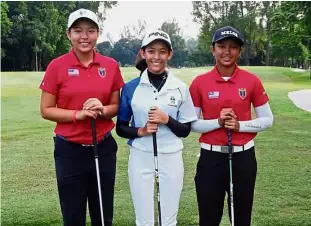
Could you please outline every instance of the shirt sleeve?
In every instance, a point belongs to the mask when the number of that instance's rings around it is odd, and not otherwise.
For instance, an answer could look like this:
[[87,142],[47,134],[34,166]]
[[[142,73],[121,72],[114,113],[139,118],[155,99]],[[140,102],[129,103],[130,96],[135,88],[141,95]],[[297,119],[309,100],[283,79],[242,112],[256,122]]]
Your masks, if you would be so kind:
[[262,106],[263,105],[269,101],[269,99],[264,87],[261,82],[259,78],[256,77],[254,88],[254,90],[252,94],[252,98],[251,101],[254,107]]
[[132,116],[133,114],[130,101],[130,90],[128,85],[125,85],[122,90],[121,95],[119,108],[118,115],[118,120],[122,121],[126,121],[127,122],[131,121]]
[[201,109],[201,98],[200,94],[198,90],[198,82],[196,77],[191,84],[189,90],[190,90],[190,94],[194,105],[196,107],[200,107]]
[[56,96],[58,92],[60,84],[60,82],[58,74],[57,66],[54,60],[52,61],[51,61],[47,68],[44,76],[39,87],[42,90]]
[[185,87],[183,97],[184,95],[184,100],[179,108],[178,113],[177,120],[182,123],[185,123],[194,121],[198,119],[194,105],[189,91],[188,87]]
[[121,73],[120,69],[117,63],[116,63],[114,76],[113,81],[112,88],[112,92],[120,90],[123,86],[124,85],[124,81],[122,76]]

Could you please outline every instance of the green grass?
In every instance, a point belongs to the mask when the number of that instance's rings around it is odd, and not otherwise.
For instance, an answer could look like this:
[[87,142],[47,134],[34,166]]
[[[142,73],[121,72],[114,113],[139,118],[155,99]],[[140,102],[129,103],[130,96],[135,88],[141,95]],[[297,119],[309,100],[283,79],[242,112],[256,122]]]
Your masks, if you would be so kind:
[[[62,224],[55,177],[52,139],[54,123],[43,120],[40,116],[39,109],[40,94],[39,85],[44,73],[26,72],[11,72],[1,74],[2,86],[2,112],[1,161],[2,165],[1,180],[1,225],[10,226],[42,226],[49,225],[54,226]],[[256,136],[256,152],[258,164],[258,172],[253,213],[253,226],[304,226],[311,225],[311,131],[311,114],[296,107],[287,97],[288,92],[301,89],[311,89],[311,81],[307,72],[303,73],[294,73],[291,69],[272,67],[251,67],[246,68],[260,76],[269,94],[270,102],[274,115],[274,127]],[[184,153],[185,174],[184,185],[178,218],[178,224],[183,226],[198,225],[198,215],[194,182],[194,178],[199,147],[198,140],[199,134],[192,133],[188,138],[184,139],[185,146]],[[115,210],[114,225],[119,226],[134,225],[134,212],[128,184],[127,171],[128,148],[125,140],[115,136],[119,145],[115,197]],[[210,68],[189,68],[179,70],[173,69],[176,75],[189,84],[194,76],[204,72]],[[121,68],[125,81],[136,76],[138,72],[133,68]],[[225,209],[222,226],[228,226],[228,217]]]

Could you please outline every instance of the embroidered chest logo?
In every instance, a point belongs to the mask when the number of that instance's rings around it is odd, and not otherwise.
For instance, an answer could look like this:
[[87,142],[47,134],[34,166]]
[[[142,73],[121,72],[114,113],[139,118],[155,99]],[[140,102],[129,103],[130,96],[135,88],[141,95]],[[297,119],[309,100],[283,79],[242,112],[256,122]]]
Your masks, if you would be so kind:
[[99,66],[98,71],[99,76],[103,78],[104,76],[105,78],[106,73],[106,69],[102,67],[100,67]]
[[68,76],[79,76],[79,70],[77,69],[68,69]]
[[174,96],[171,96],[169,100],[169,104],[168,105],[170,106],[177,107],[177,105],[176,100]]
[[241,99],[245,99],[247,95],[247,93],[246,88],[239,88],[238,93],[239,91],[239,95]]

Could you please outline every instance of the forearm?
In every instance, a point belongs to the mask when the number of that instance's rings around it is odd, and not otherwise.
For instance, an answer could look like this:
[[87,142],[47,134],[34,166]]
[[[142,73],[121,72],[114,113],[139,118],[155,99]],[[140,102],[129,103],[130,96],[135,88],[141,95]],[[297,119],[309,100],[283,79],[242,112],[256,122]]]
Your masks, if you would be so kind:
[[131,139],[139,137],[138,132],[138,128],[130,127],[128,122],[117,120],[116,127],[116,133],[121,137]]
[[49,107],[42,110],[41,111],[41,115],[44,119],[56,122],[61,123],[73,122],[73,118],[75,111],[76,110],[71,110],[63,109],[55,107]]
[[205,133],[215,130],[221,127],[218,122],[218,119],[206,120],[199,119],[191,123],[191,130],[192,132]]
[[239,121],[240,127],[239,133],[240,132],[245,132],[254,133],[263,131],[267,129],[272,126],[273,122],[273,121],[271,118],[267,117],[260,117],[262,118],[257,118],[252,120],[246,121]]
[[267,129],[273,125],[273,116],[269,103],[267,103],[263,105],[255,108],[255,110],[257,118],[252,120],[246,121],[239,121],[240,127],[239,132],[246,132],[253,133],[260,132]]
[[117,115],[119,107],[119,104],[112,104],[104,106],[102,114],[99,116],[103,119],[111,119]]
[[182,123],[176,120],[170,116],[169,115],[169,119],[167,124],[165,125],[178,137],[187,137],[189,135],[191,128],[191,123]]

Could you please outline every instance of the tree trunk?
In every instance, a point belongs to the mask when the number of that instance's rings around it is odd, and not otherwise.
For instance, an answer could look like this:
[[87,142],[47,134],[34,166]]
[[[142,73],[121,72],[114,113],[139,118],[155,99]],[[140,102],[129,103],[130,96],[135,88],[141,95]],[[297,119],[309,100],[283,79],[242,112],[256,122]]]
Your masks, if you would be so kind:
[[37,50],[36,39],[35,42],[35,63],[36,73],[38,70],[38,58],[37,53],[38,51]]
[[267,35],[266,50],[266,66],[270,66],[270,41],[271,37],[270,30],[270,23],[268,20],[267,25]]

